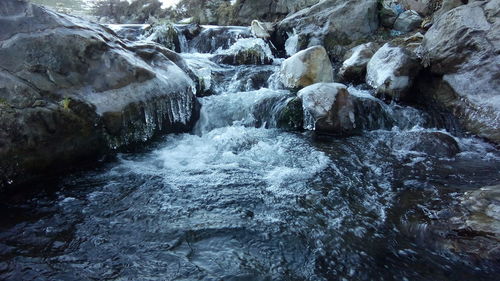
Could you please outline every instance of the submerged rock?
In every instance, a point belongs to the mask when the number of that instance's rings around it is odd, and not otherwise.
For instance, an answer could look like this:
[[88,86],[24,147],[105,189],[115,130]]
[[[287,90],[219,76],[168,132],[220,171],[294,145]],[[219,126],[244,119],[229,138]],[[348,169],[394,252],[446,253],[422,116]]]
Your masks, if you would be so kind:
[[337,83],[317,83],[300,90],[297,95],[302,101],[304,116],[304,128],[308,130],[313,130],[322,133],[341,135],[351,134],[355,127],[355,121],[353,101],[345,85]]
[[333,82],[333,69],[325,49],[321,46],[315,46],[299,52],[287,59],[283,62],[280,71],[280,78],[285,87],[290,88],[302,88],[316,83],[325,82]]
[[394,150],[411,151],[425,153],[430,156],[437,157],[452,157],[459,153],[460,149],[454,138],[447,134],[440,132],[412,131],[407,131],[396,135],[392,140],[392,146]]
[[76,165],[84,159],[98,155],[105,151],[148,140],[156,133],[189,130],[196,118],[196,102],[193,91],[194,83],[182,68],[186,67],[180,57],[159,45],[128,44],[115,37],[100,26],[69,16],[58,14],[42,7],[21,1],[4,0],[0,4],[0,114],[0,182],[17,183],[31,179],[36,174]]
[[409,90],[413,83],[421,68],[421,67],[416,57],[406,50],[401,47],[393,46],[387,43],[378,50],[370,60],[367,66],[366,82],[371,86],[377,90],[377,93],[390,96],[396,99],[403,99],[407,98]]
[[499,18],[500,6],[500,0],[491,1],[477,1],[455,8],[439,17],[434,24],[426,34],[422,43],[421,52],[423,62],[435,76],[431,79],[422,80],[421,92],[426,95],[429,103],[437,104],[455,115],[461,122],[464,127],[471,132],[496,143],[500,143],[500,51],[500,22]]
[[377,50],[379,46],[374,43],[368,43],[357,46],[352,49],[345,55],[345,59],[340,69],[338,74],[338,78],[343,82],[360,82],[364,81],[366,74],[366,68],[368,63]]

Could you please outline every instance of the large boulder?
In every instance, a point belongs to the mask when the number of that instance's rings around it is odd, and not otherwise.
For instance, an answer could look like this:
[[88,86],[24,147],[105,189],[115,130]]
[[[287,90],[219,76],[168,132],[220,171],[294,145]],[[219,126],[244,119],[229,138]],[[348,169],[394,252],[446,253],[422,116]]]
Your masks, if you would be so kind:
[[331,58],[341,58],[349,45],[358,40],[366,38],[373,34],[378,28],[377,0],[353,0],[349,1],[339,0],[325,0],[309,8],[304,9],[289,16],[279,23],[277,29],[278,36],[276,44],[284,48],[286,39],[294,35],[298,37],[295,48],[301,50],[314,45],[324,45]]
[[364,81],[366,74],[366,70],[368,63],[372,57],[378,49],[378,45],[374,43],[367,43],[355,47],[350,50],[346,54],[344,58],[345,59],[338,73],[338,77],[340,81],[345,82],[359,82]]
[[500,0],[475,1],[467,5],[462,5],[442,15],[425,35],[421,49],[423,63],[428,66],[435,78],[429,83],[423,80],[422,93],[426,94],[430,103],[439,105],[457,116],[465,128],[471,132],[496,143],[500,143],[500,22],[499,18],[500,6]]
[[284,86],[288,88],[302,88],[316,83],[325,82],[333,82],[333,69],[325,49],[321,46],[315,46],[299,52],[287,59],[283,62],[280,71],[280,79]]
[[126,43],[115,37],[104,28],[70,16],[59,14],[24,1],[2,0],[0,7],[0,186],[11,183],[17,183],[31,179],[34,175],[75,166],[84,159],[95,156],[106,151],[148,140],[158,133],[189,130],[196,119],[196,101],[193,90],[195,84],[182,68],[186,69],[184,62],[178,55],[158,45]]
[[337,83],[317,83],[300,90],[297,95],[302,101],[304,116],[304,128],[308,130],[313,130],[317,132],[339,135],[351,134],[355,128],[355,123],[354,108],[352,99],[345,85]]
[[414,79],[418,74],[421,67],[416,57],[411,53],[405,49],[397,46],[393,46],[389,43],[387,43],[379,49],[370,60],[367,66],[366,82],[371,86],[376,89],[379,94],[389,96],[396,99],[404,99],[408,97],[409,91],[413,83]]

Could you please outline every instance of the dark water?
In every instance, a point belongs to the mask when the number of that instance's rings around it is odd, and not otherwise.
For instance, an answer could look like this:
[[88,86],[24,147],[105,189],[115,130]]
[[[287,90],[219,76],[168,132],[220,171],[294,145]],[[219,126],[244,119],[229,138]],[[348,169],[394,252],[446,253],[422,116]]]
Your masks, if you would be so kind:
[[0,234],[0,279],[11,280],[342,280],[495,280],[499,272],[498,264],[454,253],[439,243],[439,235],[419,226],[430,224],[429,210],[440,210],[453,203],[453,193],[495,183],[500,169],[498,153],[480,142],[465,138],[461,146],[468,150],[451,159],[438,159],[424,155],[414,156],[394,151],[385,144],[393,132],[374,132],[352,138],[312,140],[311,136],[287,133],[272,129],[251,128],[236,125],[217,129],[200,137],[193,135],[170,136],[152,146],[145,152],[119,155],[119,159],[92,171],[77,173],[49,183],[41,183],[35,187],[40,190],[22,198],[14,196],[1,205]]
[[467,243],[467,237],[452,237],[456,232],[448,227],[449,212],[458,206],[460,197],[465,191],[500,183],[500,152],[492,146],[474,138],[456,138],[462,152],[451,158],[440,158],[420,152],[397,149],[390,144],[393,137],[410,132],[436,132],[425,127],[425,114],[415,109],[393,105],[387,107],[397,121],[394,128],[346,138],[315,137],[309,133],[291,133],[271,128],[274,106],[269,109],[268,120],[257,120],[256,110],[266,110],[265,106],[255,107],[267,100],[281,101],[292,93],[281,90],[259,89],[259,79],[245,79],[275,71],[277,66],[243,67],[216,66],[204,55],[190,54],[185,58],[201,75],[220,76],[210,84],[217,95],[202,99],[202,115],[194,134],[171,135],[146,146],[143,151],[118,155],[117,159],[103,163],[99,167],[33,185],[29,194],[4,196],[0,206],[0,280],[500,280],[500,260],[486,259],[455,250],[451,242]]

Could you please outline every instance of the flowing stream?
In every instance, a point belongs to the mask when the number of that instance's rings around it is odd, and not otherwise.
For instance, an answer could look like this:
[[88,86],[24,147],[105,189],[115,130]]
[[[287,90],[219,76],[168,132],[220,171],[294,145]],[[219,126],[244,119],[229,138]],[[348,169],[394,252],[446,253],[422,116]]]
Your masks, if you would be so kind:
[[[427,127],[426,114],[416,109],[392,104],[383,106],[396,122],[386,130],[366,131],[362,135],[345,138],[317,137],[309,132],[289,132],[276,128],[276,113],[293,94],[286,90],[274,88],[269,78],[279,67],[279,59],[267,66],[232,66],[215,64],[209,60],[213,54],[183,53],[187,63],[205,76],[216,95],[200,98],[202,107],[200,120],[191,134],[168,135],[138,151],[120,154],[114,159],[105,161],[95,168],[33,185],[29,194],[12,196],[0,204],[0,280],[498,280],[498,263],[471,259],[444,246],[445,230],[432,228],[436,216],[457,203],[455,198],[464,191],[497,183],[500,175],[500,153],[494,147],[475,138],[456,137],[462,152],[451,158],[394,148],[390,141],[396,136],[415,131],[435,132],[439,130]],[[368,91],[352,87],[349,91],[366,96]]]

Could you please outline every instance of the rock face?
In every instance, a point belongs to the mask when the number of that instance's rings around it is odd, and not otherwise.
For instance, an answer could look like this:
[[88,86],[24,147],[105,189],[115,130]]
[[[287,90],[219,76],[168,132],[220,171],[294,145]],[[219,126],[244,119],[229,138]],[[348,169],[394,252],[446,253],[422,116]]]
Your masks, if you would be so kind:
[[61,15],[24,1],[4,0],[0,4],[0,93],[0,185],[30,179],[31,175],[77,164],[83,159],[97,155],[107,150],[147,140],[159,132],[189,130],[196,117],[197,105],[193,90],[195,84],[182,69],[186,66],[178,55],[157,45],[126,44],[101,27],[70,16]]
[[366,68],[368,63],[379,47],[374,43],[367,43],[357,46],[352,49],[345,55],[345,59],[339,71],[338,76],[339,80],[343,82],[359,82],[363,81],[366,75]]
[[341,135],[351,134],[355,127],[355,123],[354,108],[352,99],[345,85],[337,83],[318,83],[302,89],[298,92],[298,96],[302,101],[304,116],[304,128],[308,130],[313,130],[317,132]]
[[407,10],[399,15],[394,24],[393,28],[396,30],[403,32],[409,32],[414,30],[418,28],[421,24],[423,19],[421,17],[416,11],[411,10]]
[[387,43],[376,52],[367,65],[367,69],[366,82],[371,86],[376,89],[379,94],[387,95],[397,99],[404,99],[408,97],[408,92],[415,78],[418,74],[421,67],[418,61],[411,53],[400,47],[392,46],[388,43]]
[[421,49],[424,64],[429,66],[430,70],[435,76],[432,83],[427,83],[422,91],[428,95],[430,102],[439,104],[445,109],[455,114],[467,130],[496,143],[500,143],[500,24],[499,16],[500,6],[500,0],[491,1],[477,1],[456,8],[442,15],[425,35]]
[[280,78],[285,87],[290,88],[302,88],[320,82],[333,82],[333,69],[325,49],[321,46],[315,46],[299,52],[287,59],[283,62],[280,71]]
[[298,35],[297,44],[297,50],[301,50],[314,45],[324,45],[331,57],[338,56],[342,57],[344,51],[343,47],[349,45],[354,41],[370,36],[378,27],[377,0],[353,0],[349,1],[339,0],[325,0],[309,8],[304,9],[289,16],[279,23],[277,32],[282,39],[275,43],[280,46],[284,46],[287,38],[293,34]]

